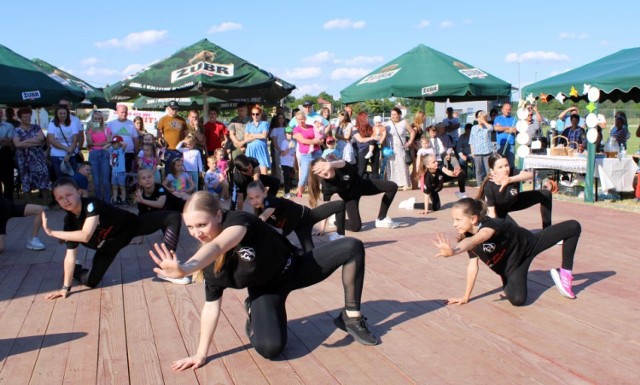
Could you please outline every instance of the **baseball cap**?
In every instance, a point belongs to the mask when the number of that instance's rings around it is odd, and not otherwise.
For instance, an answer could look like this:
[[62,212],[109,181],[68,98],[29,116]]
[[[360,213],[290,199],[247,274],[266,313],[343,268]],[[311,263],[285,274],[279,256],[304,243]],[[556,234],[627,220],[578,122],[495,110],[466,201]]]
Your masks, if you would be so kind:
[[172,100],[168,103],[168,107],[172,109],[178,109],[179,107],[179,105],[177,101],[176,100]]
[[291,127],[286,127],[285,129],[285,133],[291,133],[293,132],[293,128]]
[[117,135],[115,135],[114,137],[113,135],[111,142],[114,143],[119,143],[123,142],[123,138],[121,136]]
[[314,104],[310,101],[306,101],[303,103],[303,107],[309,107],[313,105]]
[[326,141],[326,144],[334,144],[335,142],[335,138],[332,136],[328,136],[325,141]]
[[375,116],[373,119],[374,124],[375,123],[380,122],[382,122],[382,117],[380,116]]

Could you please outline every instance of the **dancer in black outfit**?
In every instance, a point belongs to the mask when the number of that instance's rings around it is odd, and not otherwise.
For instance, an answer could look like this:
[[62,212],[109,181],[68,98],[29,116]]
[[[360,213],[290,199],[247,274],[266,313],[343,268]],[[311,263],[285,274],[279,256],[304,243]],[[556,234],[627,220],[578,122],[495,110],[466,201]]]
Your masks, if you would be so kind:
[[288,236],[292,231],[296,233],[303,251],[313,250],[312,231],[315,224],[322,221],[322,231],[315,235],[322,235],[326,222],[326,218],[336,214],[336,222],[337,232],[330,236],[331,241],[343,238],[345,234],[345,205],[343,201],[336,201],[328,202],[312,209],[296,203],[291,200],[269,196],[262,182],[251,182],[247,189],[247,200],[252,207],[254,214],[267,223],[274,227],[282,229],[283,235]]
[[575,298],[572,289],[572,273],[574,256],[581,231],[581,226],[577,221],[571,220],[547,227],[538,233],[533,233],[517,225],[511,218],[501,219],[492,219],[487,217],[487,208],[485,202],[469,198],[463,198],[453,205],[452,212],[453,224],[459,234],[459,243],[453,247],[441,233],[434,242],[439,251],[435,257],[448,257],[468,251],[470,260],[468,264],[466,289],[463,297],[449,299],[448,304],[464,304],[469,301],[478,272],[478,260],[480,259],[502,278],[504,294],[513,306],[523,306],[527,298],[527,276],[530,265],[537,255],[563,240],[561,269],[552,269],[550,273],[559,292],[567,298]]
[[260,181],[264,186],[268,187],[268,195],[276,197],[280,184],[280,179],[267,175],[260,174],[259,162],[255,159],[242,154],[234,157],[233,170],[231,173],[232,191],[231,209],[243,210],[244,201],[246,196],[246,190],[248,185],[253,181]]
[[[64,177],[57,180],[53,186],[54,199],[67,214],[64,221],[64,231],[52,230],[47,223],[46,210],[43,214],[43,229],[48,235],[65,241],[67,246],[67,250],[64,262],[64,272],[63,285],[61,289],[47,295],[46,299],[67,298],[74,278],[86,286],[91,287],[97,286],[120,250],[129,244],[136,235],[147,235],[162,229],[164,233],[164,241],[168,248],[175,250],[178,242],[181,225],[180,213],[170,211],[159,211],[150,213],[140,217],[128,211],[114,207],[96,198],[82,198],[75,182],[70,178]],[[96,250],[91,269],[82,269],[81,265],[76,265],[77,249],[79,243],[90,249]]]
[[149,253],[159,267],[154,269],[158,273],[175,278],[201,271],[205,282],[206,301],[201,314],[201,332],[197,351],[193,356],[173,362],[172,368],[177,371],[199,367],[205,363],[208,349],[213,337],[220,314],[222,294],[226,288],[248,288],[249,297],[244,303],[250,315],[245,329],[255,350],[265,358],[273,358],[281,353],[287,342],[287,319],[285,305],[286,299],[290,292],[313,285],[324,280],[342,266],[342,281],[344,289],[345,308],[334,321],[338,327],[348,332],[359,342],[366,345],[377,345],[377,339],[368,329],[360,310],[365,264],[365,255],[363,243],[356,239],[347,237],[318,247],[309,252],[301,253],[289,243],[287,239],[254,215],[243,211],[221,211],[219,201],[211,194],[197,191],[186,203],[183,218],[190,234],[202,243],[201,248],[185,263],[180,264],[176,254],[162,245],[155,245],[155,250]]
[[[375,222],[375,227],[388,228],[395,228],[400,225],[387,217],[387,213],[392,203],[398,188],[397,184],[389,181],[365,179],[359,176],[356,167],[342,160],[329,162],[322,158],[312,161],[312,171],[309,175],[308,181],[310,197],[309,198],[311,207],[316,207],[321,193],[325,202],[330,200],[332,195],[337,193],[344,202],[348,219],[345,226],[347,230],[357,232],[361,230],[362,224],[359,209],[359,201],[362,196],[375,195],[384,193],[377,218]],[[322,191],[319,189],[322,182]]]
[[545,189],[519,192],[519,183],[534,178],[530,172],[522,171],[517,175],[512,175],[510,167],[506,158],[499,154],[492,154],[488,160],[490,171],[480,187],[478,194],[477,199],[486,200],[488,208],[488,216],[495,218],[505,218],[509,212],[518,211],[528,208],[536,204],[540,204],[540,212],[542,220],[542,228],[550,227],[552,220],[552,195],[550,191]]

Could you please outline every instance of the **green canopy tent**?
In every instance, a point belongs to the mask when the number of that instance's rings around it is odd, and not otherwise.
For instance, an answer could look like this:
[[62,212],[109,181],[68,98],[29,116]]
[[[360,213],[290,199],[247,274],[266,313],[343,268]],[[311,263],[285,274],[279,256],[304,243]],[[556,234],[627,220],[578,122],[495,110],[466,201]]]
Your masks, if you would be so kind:
[[[164,110],[170,101],[175,100],[183,110],[191,109],[195,109],[199,110],[203,108],[202,99],[201,97],[178,98],[154,98],[142,96],[134,100],[133,107],[134,109],[143,110]],[[207,98],[208,108],[215,107],[222,109],[229,109],[236,108],[238,102],[253,103],[264,103],[264,101],[259,98],[253,98],[238,100],[226,101],[216,98]]]
[[85,98],[80,104],[87,105],[98,108],[115,108],[115,103],[108,102],[105,97],[102,89],[92,86],[86,82],[56,67],[41,59],[36,58],[31,60],[53,79],[57,81],[66,87],[72,88],[78,90],[84,94]]
[[129,100],[141,95],[158,98],[180,98],[199,97],[203,99],[203,105],[207,105],[206,98],[213,97],[227,101],[255,98],[271,103],[276,103],[294,90],[295,86],[284,81],[212,43],[205,39],[180,50],[171,56],[153,64],[139,72],[106,88],[105,93],[108,100]]
[[[640,47],[621,50],[608,56],[574,69],[529,85],[523,88],[523,95],[532,95],[539,98],[544,93],[549,101],[560,93],[566,98],[576,101],[587,97],[583,92],[585,83],[600,90],[600,101],[631,101],[640,102]],[[572,86],[576,91],[572,97],[571,92]]]
[[3,45],[0,45],[0,103],[12,106],[30,106],[34,107],[49,106],[57,103],[62,98],[67,98],[75,102],[80,101],[84,99],[84,93],[80,90],[74,88],[66,87],[54,80],[45,73],[36,65],[28,59],[16,53]]
[[400,97],[420,99],[445,102],[448,98],[451,102],[478,100],[486,100],[509,97],[511,93],[511,84],[495,77],[469,64],[421,44],[370,73],[341,91],[342,102],[350,103],[373,99]]

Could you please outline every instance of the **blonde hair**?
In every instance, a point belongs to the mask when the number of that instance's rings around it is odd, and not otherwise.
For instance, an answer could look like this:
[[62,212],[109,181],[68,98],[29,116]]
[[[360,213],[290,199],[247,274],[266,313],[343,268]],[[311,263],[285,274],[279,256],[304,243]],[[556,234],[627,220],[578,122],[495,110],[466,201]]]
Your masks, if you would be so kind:
[[[206,191],[198,191],[190,196],[186,202],[182,214],[195,211],[208,213],[212,215],[216,215],[221,210],[219,200],[213,195]],[[224,265],[225,261],[225,253],[223,253],[216,257],[214,265],[214,273],[218,274]],[[197,282],[204,282],[204,277],[203,270],[199,270],[193,274],[193,280]]]

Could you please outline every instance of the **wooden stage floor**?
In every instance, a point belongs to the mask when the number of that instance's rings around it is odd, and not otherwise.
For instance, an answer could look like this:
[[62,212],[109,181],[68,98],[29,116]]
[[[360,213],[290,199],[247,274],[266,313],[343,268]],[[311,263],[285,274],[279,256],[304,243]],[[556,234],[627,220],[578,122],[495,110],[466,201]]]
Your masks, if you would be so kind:
[[[368,257],[362,309],[382,343],[374,347],[362,346],[332,324],[332,318],[339,313],[343,300],[339,273],[318,285],[292,293],[287,302],[289,341],[283,354],[270,362],[253,351],[245,334],[244,291],[227,290],[223,302],[223,311],[205,367],[174,374],[170,363],[195,351],[199,332],[199,314],[205,298],[202,284],[176,285],[155,279],[147,252],[150,244],[161,239],[160,232],[146,238],[143,245],[129,246],[116,259],[100,287],[92,290],[76,286],[67,300],[47,301],[43,296],[61,285],[64,245],[42,234],[47,250],[38,252],[24,248],[32,221],[18,218],[8,222],[7,249],[0,257],[0,384],[398,384],[640,384],[640,269],[638,245],[638,214],[567,202],[554,201],[553,222],[576,218],[584,227],[574,263],[576,301],[562,298],[554,287],[548,270],[560,266],[560,246],[541,254],[532,265],[529,277],[529,300],[526,306],[516,308],[500,298],[500,278],[482,266],[471,303],[461,306],[444,306],[444,298],[463,295],[467,256],[437,259],[431,241],[436,231],[454,235],[448,203],[442,211],[426,216],[396,207],[398,202],[411,196],[421,198],[417,191],[399,192],[389,215],[403,224],[395,230],[373,228],[380,197],[365,197],[360,208],[367,226],[356,236],[365,242]],[[534,230],[541,227],[537,207],[512,215],[523,226]],[[185,259],[197,246],[183,228],[178,254]],[[62,211],[52,211],[53,227],[61,228]],[[444,203],[454,201],[454,187],[443,191]],[[80,260],[91,259],[92,253],[81,247]],[[325,236],[316,238],[317,245],[328,240]]]

